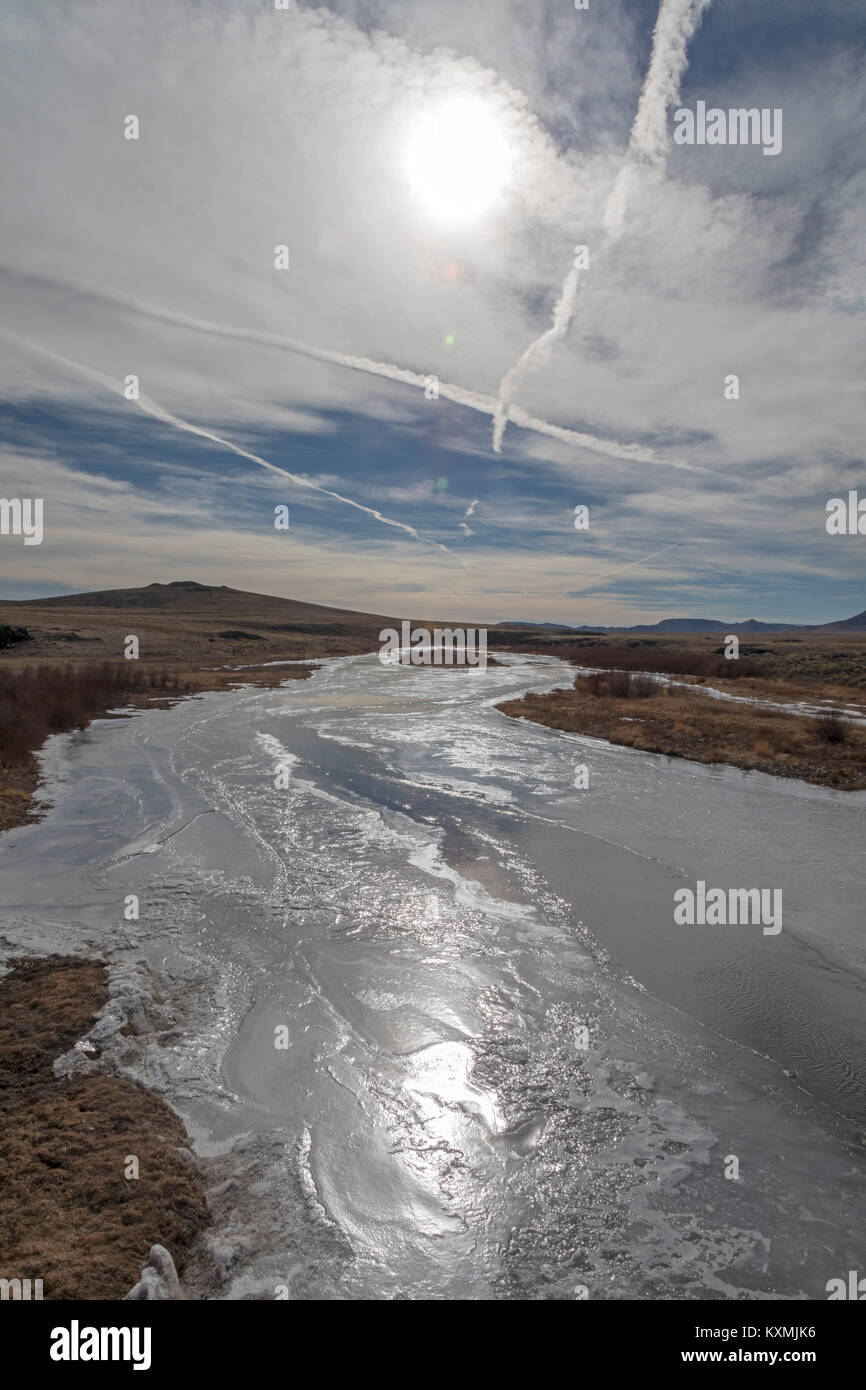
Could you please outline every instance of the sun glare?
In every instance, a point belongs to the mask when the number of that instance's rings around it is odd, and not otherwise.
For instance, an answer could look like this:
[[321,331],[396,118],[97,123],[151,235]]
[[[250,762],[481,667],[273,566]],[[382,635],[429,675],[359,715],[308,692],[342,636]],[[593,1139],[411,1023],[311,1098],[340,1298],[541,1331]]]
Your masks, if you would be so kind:
[[442,220],[453,221],[470,219],[485,211],[505,182],[508,162],[508,146],[503,134],[485,103],[478,97],[460,96],[448,100],[421,118],[411,135],[408,152],[408,171],[413,190],[428,210]]

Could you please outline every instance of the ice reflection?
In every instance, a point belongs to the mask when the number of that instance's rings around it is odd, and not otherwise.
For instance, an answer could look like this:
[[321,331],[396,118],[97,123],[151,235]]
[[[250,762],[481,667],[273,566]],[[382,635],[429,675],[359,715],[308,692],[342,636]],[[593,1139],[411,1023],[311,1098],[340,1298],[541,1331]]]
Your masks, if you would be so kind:
[[404,1086],[416,1099],[429,1135],[459,1147],[464,1143],[468,1118],[480,1120],[489,1135],[495,1135],[502,1127],[502,1118],[493,1095],[469,1080],[473,1062],[472,1050],[465,1044],[454,1040],[435,1044],[425,1048],[411,1059],[411,1070]]

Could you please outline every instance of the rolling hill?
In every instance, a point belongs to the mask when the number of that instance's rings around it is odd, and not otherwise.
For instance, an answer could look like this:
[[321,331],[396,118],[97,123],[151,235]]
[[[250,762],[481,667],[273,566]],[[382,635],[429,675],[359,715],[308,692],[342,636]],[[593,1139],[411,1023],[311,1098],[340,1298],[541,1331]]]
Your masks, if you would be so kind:
[[849,632],[866,631],[866,609],[864,611],[848,619],[822,625],[818,630],[825,632]]
[[10,608],[36,610],[137,609],[219,617],[269,617],[309,628],[309,624],[371,627],[378,623],[393,623],[393,619],[378,615],[233,589],[226,586],[212,586],[187,579],[126,589],[106,590],[18,601],[0,601],[0,611]]

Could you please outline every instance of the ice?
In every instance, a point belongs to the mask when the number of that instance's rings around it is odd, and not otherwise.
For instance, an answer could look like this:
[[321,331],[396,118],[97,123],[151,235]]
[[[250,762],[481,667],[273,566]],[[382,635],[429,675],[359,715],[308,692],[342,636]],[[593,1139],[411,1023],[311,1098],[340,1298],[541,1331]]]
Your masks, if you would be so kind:
[[[582,1283],[593,1298],[824,1297],[825,1280],[861,1261],[863,1081],[860,876],[864,797],[656,757],[506,719],[496,701],[571,681],[553,659],[513,657],[480,672],[384,667],[373,657],[331,659],[307,682],[215,694],[92,726],[86,735],[52,740],[44,758],[48,818],[0,839],[4,949],[96,953],[110,961],[111,1004],[69,1066],[103,1066],[151,1084],[182,1114],[205,1165],[214,1222],[186,1278],[188,1296],[223,1298],[571,1298]],[[786,921],[779,939],[674,928],[672,889],[693,880],[783,888]],[[574,790],[575,762],[589,765],[589,788]],[[128,893],[140,897],[138,921],[123,917]],[[738,1155],[741,1179],[724,1178],[729,1154]]]

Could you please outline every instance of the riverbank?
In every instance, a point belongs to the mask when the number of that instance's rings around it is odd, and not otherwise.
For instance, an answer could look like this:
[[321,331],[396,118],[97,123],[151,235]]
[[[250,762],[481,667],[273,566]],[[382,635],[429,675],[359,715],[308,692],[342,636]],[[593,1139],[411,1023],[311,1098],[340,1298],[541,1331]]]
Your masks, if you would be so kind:
[[[839,790],[866,790],[866,732],[863,727],[829,713],[815,716],[778,709],[768,704],[718,698],[698,685],[670,687],[619,671],[587,677],[578,675],[571,688],[509,700],[496,706],[505,714],[567,732],[587,735],[614,744],[706,764],[719,764],[796,779]],[[809,692],[814,702],[818,693]]]
[[[0,1278],[41,1280],[43,1299],[123,1299],[138,1281],[153,1244],[165,1246],[182,1273],[195,1238],[209,1220],[203,1189],[184,1123],[164,1101],[141,1084],[98,1070],[99,1043],[74,1052],[109,999],[107,967],[101,960],[70,956],[12,958],[9,972],[0,981],[0,1117],[0,1160],[5,1173],[0,1211]],[[72,1050],[72,1056],[55,1071],[54,1062]]]
[[243,685],[274,687],[288,680],[305,680],[318,668],[314,665],[290,664],[215,668],[174,665],[157,667],[133,662],[69,662],[62,664],[45,660],[26,663],[10,660],[0,670],[0,832],[39,820],[44,813],[36,798],[40,777],[37,752],[51,734],[84,730],[94,719],[125,717],[136,710],[166,708],[180,699],[207,692],[233,689]]

